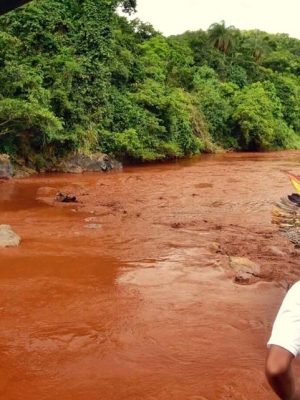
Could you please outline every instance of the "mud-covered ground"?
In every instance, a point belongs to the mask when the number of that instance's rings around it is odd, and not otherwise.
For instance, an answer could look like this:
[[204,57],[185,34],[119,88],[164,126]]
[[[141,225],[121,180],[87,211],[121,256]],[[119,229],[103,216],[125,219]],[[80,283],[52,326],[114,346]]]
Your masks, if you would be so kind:
[[[289,283],[298,279],[300,268],[299,252],[271,224],[271,212],[274,202],[293,191],[284,171],[291,171],[300,175],[300,152],[257,154],[232,154],[212,156],[176,163],[126,168],[121,173],[41,176],[0,183],[0,224],[10,224],[23,239],[20,248],[0,250],[0,399],[11,400],[235,400],[275,400],[265,380],[263,368],[266,342],[270,333],[272,321]],[[245,257],[259,265],[261,272],[257,282],[249,285],[236,285],[229,257]],[[75,193],[79,203],[63,204],[52,201],[58,191]]]

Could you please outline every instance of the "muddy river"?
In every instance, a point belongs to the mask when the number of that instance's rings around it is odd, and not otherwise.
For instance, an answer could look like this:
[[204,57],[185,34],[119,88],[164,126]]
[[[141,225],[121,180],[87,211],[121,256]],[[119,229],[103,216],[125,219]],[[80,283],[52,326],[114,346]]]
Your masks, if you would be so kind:
[[[288,283],[297,280],[300,274],[300,254],[270,221],[273,203],[293,190],[283,171],[290,171],[300,175],[300,152],[260,154],[234,154],[207,156],[187,161],[139,167],[126,167],[123,171],[106,174],[48,175],[0,183],[0,224],[10,224],[23,239],[20,248],[0,249],[0,400],[270,400],[275,399],[264,378],[265,347],[276,311],[285,293]],[[247,286],[234,283],[229,257],[245,257],[261,266],[262,276],[258,281]],[[66,205],[52,202],[58,191],[74,193],[80,202]]]

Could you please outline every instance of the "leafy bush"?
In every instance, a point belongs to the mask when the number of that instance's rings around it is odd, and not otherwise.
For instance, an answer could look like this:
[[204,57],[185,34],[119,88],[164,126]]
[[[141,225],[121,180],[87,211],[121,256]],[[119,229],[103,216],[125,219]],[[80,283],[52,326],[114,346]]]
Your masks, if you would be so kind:
[[241,147],[248,150],[268,150],[274,148],[289,148],[297,142],[294,132],[291,130],[283,119],[281,104],[276,94],[274,86],[269,83],[255,83],[245,88],[236,94],[233,100],[235,108],[232,116],[238,141]]

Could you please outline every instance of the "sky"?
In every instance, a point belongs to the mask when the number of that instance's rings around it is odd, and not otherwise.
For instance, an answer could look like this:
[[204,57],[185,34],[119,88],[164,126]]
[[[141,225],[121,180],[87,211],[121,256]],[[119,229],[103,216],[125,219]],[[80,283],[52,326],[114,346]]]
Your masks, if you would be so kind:
[[272,33],[288,33],[289,35],[300,39],[300,0],[190,0],[137,0],[137,8],[138,12],[134,15],[145,22],[150,22],[156,29],[166,35],[178,34],[190,30],[206,29],[213,23],[225,20],[226,25],[233,25],[237,28],[242,29],[258,29]]

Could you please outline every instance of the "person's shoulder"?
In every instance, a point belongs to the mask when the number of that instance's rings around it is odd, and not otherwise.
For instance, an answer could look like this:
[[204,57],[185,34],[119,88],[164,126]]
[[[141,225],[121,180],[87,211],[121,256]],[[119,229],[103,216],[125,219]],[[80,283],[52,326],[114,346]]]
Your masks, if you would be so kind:
[[291,285],[288,291],[289,293],[293,292],[297,292],[300,293],[300,280],[297,281]]

